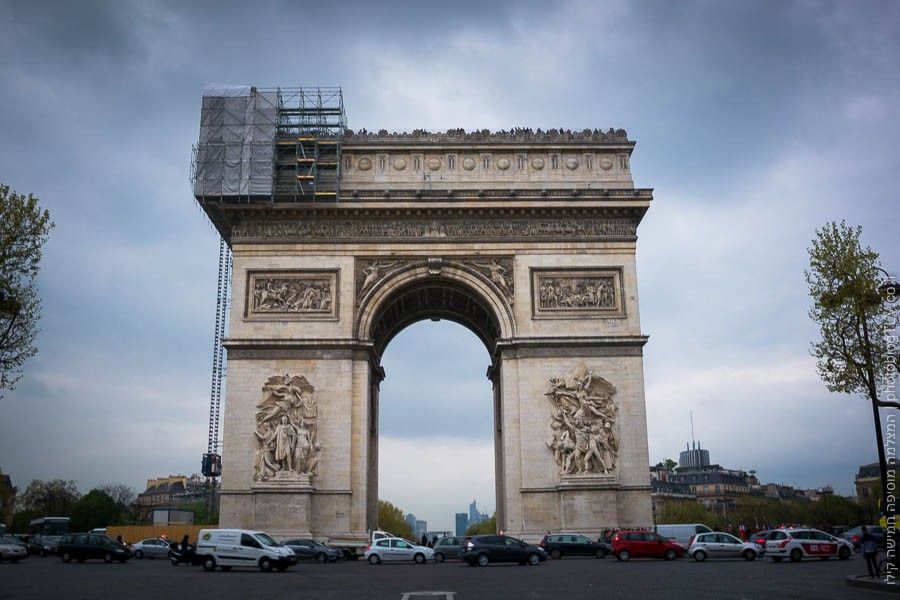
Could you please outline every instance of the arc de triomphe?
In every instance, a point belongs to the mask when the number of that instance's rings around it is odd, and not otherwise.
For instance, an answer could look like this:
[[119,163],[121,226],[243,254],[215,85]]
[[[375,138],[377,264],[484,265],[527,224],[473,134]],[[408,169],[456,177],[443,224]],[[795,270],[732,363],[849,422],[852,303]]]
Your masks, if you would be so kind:
[[637,227],[652,200],[652,190],[634,188],[629,161],[634,145],[623,130],[542,133],[516,129],[511,132],[378,134],[346,131],[342,139],[339,195],[331,202],[203,204],[233,251],[233,278],[227,354],[228,378],[224,410],[220,526],[263,529],[277,536],[310,535],[329,540],[362,540],[377,523],[380,360],[387,345],[402,328],[425,319],[448,319],[470,328],[486,346],[492,362],[487,372],[493,385],[497,524],[503,531],[531,538],[558,529],[595,533],[606,527],[650,526],[651,517],[642,351],[635,259]]

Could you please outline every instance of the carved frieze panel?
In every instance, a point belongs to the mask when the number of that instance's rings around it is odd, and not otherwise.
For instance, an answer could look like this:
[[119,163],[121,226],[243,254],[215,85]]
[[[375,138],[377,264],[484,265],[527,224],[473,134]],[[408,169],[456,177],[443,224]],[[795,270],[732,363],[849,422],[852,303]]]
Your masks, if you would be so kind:
[[546,444],[548,451],[552,453],[562,476],[577,475],[606,475],[615,473],[619,446],[617,420],[618,408],[613,399],[617,391],[615,386],[582,364],[566,375],[549,379],[549,390],[545,394],[552,407],[550,427],[552,438]]
[[532,295],[533,315],[535,319],[574,318],[620,318],[625,316],[624,299],[624,291],[622,287],[622,270],[618,268],[604,269],[532,269]]
[[507,218],[459,218],[449,217],[441,219],[421,218],[397,219],[325,218],[312,220],[268,221],[246,221],[233,225],[231,240],[238,243],[250,243],[260,241],[276,241],[286,243],[349,243],[362,240],[397,240],[430,243],[437,241],[469,241],[481,239],[509,241],[564,238],[568,240],[606,238],[630,238],[636,235],[637,219],[632,217],[578,218],[519,218],[511,216]]
[[289,482],[307,481],[318,474],[318,463],[322,445],[318,440],[318,412],[313,387],[304,376],[285,375],[271,376],[262,388],[263,396],[257,405],[255,438],[256,446],[254,469],[254,480],[258,482],[270,481]]
[[338,316],[338,270],[306,270],[302,271],[248,271],[245,310],[245,318],[253,320],[336,320]]
[[406,267],[417,264],[426,265],[431,275],[439,275],[444,267],[453,265],[466,267],[488,282],[512,304],[514,300],[513,258],[508,256],[450,257],[392,257],[370,257],[358,258],[355,263],[355,271],[356,299],[357,303],[379,283]]

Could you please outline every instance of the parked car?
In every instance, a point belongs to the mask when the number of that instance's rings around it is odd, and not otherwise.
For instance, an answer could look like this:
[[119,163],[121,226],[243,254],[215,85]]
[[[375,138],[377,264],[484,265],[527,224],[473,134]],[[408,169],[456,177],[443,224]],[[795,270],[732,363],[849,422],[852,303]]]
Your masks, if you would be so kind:
[[565,556],[593,556],[597,558],[603,558],[612,552],[612,546],[603,542],[595,541],[581,534],[546,534],[540,544],[552,559],[559,559]]
[[124,563],[132,556],[131,550],[122,543],[105,535],[85,533],[70,533],[61,537],[57,551],[63,562],[69,563],[73,558],[80,562],[90,559],[102,559],[108,563],[114,560]]
[[8,535],[0,536],[0,563],[4,560],[14,563],[20,560],[28,557],[28,553],[27,546],[18,539]]
[[148,538],[131,545],[131,550],[135,559],[141,559],[145,557],[150,558],[168,558],[170,550],[170,541],[163,538]]
[[[848,541],[853,545],[854,549],[859,550],[861,545],[862,530],[862,526],[858,526],[847,530],[838,536],[839,537]],[[877,525],[867,525],[867,530],[873,537],[878,547],[885,547],[885,528]]]
[[298,560],[315,560],[320,563],[335,562],[343,557],[343,552],[341,549],[328,546],[316,540],[308,538],[302,538],[298,539],[293,539],[282,542],[283,545],[292,549]]
[[848,559],[853,553],[853,544],[848,541],[815,529],[799,528],[775,530],[766,537],[766,554],[776,562],[781,562],[786,556],[793,562],[797,562],[805,558],[819,558],[824,560],[836,556],[842,560]]
[[547,555],[543,548],[509,536],[487,534],[489,535],[478,535],[467,538],[461,546],[459,556],[471,566],[486,566],[492,562],[516,562],[522,565],[536,565],[547,560]]
[[394,537],[385,537],[374,541],[367,549],[364,555],[366,560],[372,565],[376,565],[382,562],[397,562],[410,561],[421,564],[434,558],[434,550],[425,546],[416,545],[409,541]]
[[436,562],[442,562],[446,559],[454,559],[459,558],[460,547],[464,540],[462,537],[456,537],[448,536],[440,539],[438,541],[434,546],[434,558]]
[[681,545],[654,532],[635,530],[624,530],[616,533],[612,540],[612,553],[619,561],[627,561],[633,558],[663,558],[667,560],[672,560],[685,556],[685,550]]
[[31,535],[27,541],[27,552],[30,554],[35,554],[44,557],[55,553],[60,540],[60,536],[51,536]]
[[747,542],[727,533],[717,532],[699,534],[695,536],[688,550],[688,554],[700,563],[708,558],[736,558],[743,557],[746,561],[751,561],[764,554],[764,548],[751,541]]

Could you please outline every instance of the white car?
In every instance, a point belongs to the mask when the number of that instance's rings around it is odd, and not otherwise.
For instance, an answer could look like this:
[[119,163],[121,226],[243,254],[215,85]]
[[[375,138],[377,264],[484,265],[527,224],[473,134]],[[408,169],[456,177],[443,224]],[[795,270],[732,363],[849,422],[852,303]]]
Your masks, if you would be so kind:
[[0,561],[6,560],[15,563],[22,559],[27,558],[28,554],[26,546],[6,536],[0,536]]
[[708,558],[736,558],[743,557],[746,561],[751,561],[764,554],[765,550],[753,542],[747,542],[727,533],[719,532],[698,534],[693,539],[687,553],[700,563]]
[[847,560],[853,553],[852,543],[815,529],[803,528],[796,529],[781,529],[770,532],[766,537],[766,554],[776,562],[780,562],[786,557],[793,562],[797,562],[805,558],[818,558],[826,560],[832,557],[837,557],[841,560]]
[[145,557],[150,558],[167,558],[170,550],[170,544],[169,540],[162,538],[149,538],[132,544],[131,548],[134,558],[141,559]]
[[375,540],[367,549],[365,553],[365,559],[371,564],[376,565],[382,562],[409,561],[422,564],[434,558],[434,550],[425,546],[419,546],[401,538],[389,537]]

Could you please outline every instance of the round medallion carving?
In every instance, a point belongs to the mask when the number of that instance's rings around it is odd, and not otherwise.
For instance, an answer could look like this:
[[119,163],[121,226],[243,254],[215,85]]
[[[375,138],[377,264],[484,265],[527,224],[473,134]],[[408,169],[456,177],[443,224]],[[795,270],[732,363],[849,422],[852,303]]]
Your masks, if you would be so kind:
[[599,164],[602,169],[607,171],[611,169],[614,163],[612,158],[608,156],[604,156],[600,159]]
[[565,163],[567,168],[570,170],[575,170],[579,165],[579,163],[577,159],[573,158],[568,158]]
[[470,171],[474,169],[476,165],[476,161],[473,158],[469,157],[463,160],[462,165],[465,170]]
[[405,169],[407,165],[407,161],[403,158],[396,158],[393,162],[393,166],[395,170],[401,171]]
[[504,157],[497,160],[497,165],[498,169],[505,171],[512,165],[509,159]]
[[438,170],[441,166],[441,160],[437,158],[432,158],[427,161],[427,165],[430,170],[434,171]]
[[367,171],[371,169],[373,165],[373,163],[371,159],[367,157],[364,157],[359,159],[357,166],[361,171]]
[[537,157],[535,157],[532,161],[532,167],[537,170],[541,170],[545,166],[545,162],[543,158]]

